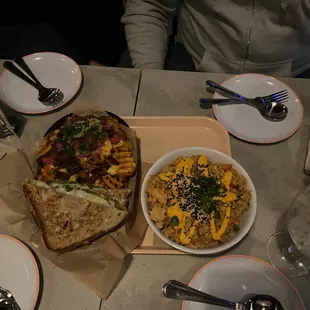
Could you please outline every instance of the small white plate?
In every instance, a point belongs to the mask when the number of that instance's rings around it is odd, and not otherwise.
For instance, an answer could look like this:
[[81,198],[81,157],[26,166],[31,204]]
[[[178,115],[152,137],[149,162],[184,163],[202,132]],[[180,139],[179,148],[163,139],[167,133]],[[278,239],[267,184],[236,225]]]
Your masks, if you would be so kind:
[[[241,105],[213,106],[213,112],[218,121],[233,135],[243,140],[250,142],[263,144],[279,142],[288,138],[298,130],[303,120],[303,106],[298,96],[291,88],[281,81],[269,76],[260,74],[252,74],[241,74],[224,81],[221,85],[239,93],[247,97],[253,98],[259,96],[269,95],[282,90],[287,89],[289,94],[289,99],[285,104],[288,109],[288,114],[286,119],[280,122],[272,122],[265,119],[261,116],[258,110],[246,105]],[[215,93],[214,98],[224,98],[220,95]]]
[[[245,296],[249,294],[267,294],[277,298],[285,309],[294,310],[307,310],[299,294],[290,281],[281,273],[276,269],[267,263],[250,256],[236,255],[228,255],[213,260],[201,268],[193,277],[189,285],[194,288],[220,298],[236,302],[241,300]],[[182,305],[182,310],[219,310],[223,309],[222,307],[185,301]]]
[[43,104],[38,99],[38,91],[34,88],[7,70],[4,70],[0,78],[0,100],[10,108],[18,112],[26,114],[39,114],[46,113],[59,108],[71,100],[78,91],[82,82],[82,74],[78,64],[68,57],[61,54],[50,52],[42,52],[28,55],[24,57],[25,62],[44,86],[50,88],[58,88],[63,92],[64,97],[60,105],[56,107]]
[[39,270],[35,259],[28,247],[18,240],[12,237],[5,235],[0,235],[0,286],[10,290],[18,304],[22,310],[34,310],[38,298],[40,283]]

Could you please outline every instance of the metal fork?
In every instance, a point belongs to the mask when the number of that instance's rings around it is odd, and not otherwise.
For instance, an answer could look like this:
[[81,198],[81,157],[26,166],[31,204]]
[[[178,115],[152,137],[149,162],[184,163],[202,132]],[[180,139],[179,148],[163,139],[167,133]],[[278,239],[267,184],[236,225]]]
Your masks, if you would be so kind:
[[283,103],[287,101],[289,97],[289,95],[287,89],[278,92],[265,96],[260,96],[253,98],[248,98],[226,88],[210,80],[206,80],[207,89],[218,92],[220,94],[228,98],[232,99],[236,99],[244,101],[254,101],[265,104],[270,104],[273,102]]
[[21,66],[34,80],[31,79],[26,75],[10,61],[5,61],[3,64],[4,68],[5,68],[12,73],[33,87],[37,89],[39,93],[38,100],[46,105],[52,105],[53,107],[57,107],[61,102],[63,100],[64,96],[60,89],[56,88],[48,88],[44,87],[34,75],[30,69],[24,61],[19,63],[23,64]]
[[253,107],[257,109],[264,118],[270,121],[278,122],[282,121],[287,117],[288,113],[288,108],[281,102],[286,101],[288,97],[287,90],[283,91],[263,97],[249,98],[243,96],[216,83],[212,81],[208,80],[206,83],[209,90],[212,90],[230,99],[218,99],[200,98],[200,105],[202,109],[209,108],[214,104],[221,105],[241,103],[244,103]]

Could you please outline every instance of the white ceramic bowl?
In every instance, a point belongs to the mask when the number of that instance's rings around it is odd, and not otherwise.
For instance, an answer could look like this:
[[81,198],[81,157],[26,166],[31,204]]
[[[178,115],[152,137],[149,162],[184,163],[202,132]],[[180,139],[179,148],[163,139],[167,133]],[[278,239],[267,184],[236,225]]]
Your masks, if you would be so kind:
[[[156,235],[169,245],[181,251],[193,254],[203,255],[220,253],[229,249],[242,240],[249,231],[254,221],[257,209],[257,197],[255,188],[251,179],[243,167],[233,159],[227,155],[211,149],[200,147],[189,147],[175,150],[165,155],[155,162],[146,175],[143,182],[141,192],[141,201],[143,212],[148,223]],[[232,164],[237,171],[247,179],[248,183],[248,188],[251,192],[250,208],[245,214],[239,230],[233,238],[219,246],[208,249],[192,249],[176,243],[168,238],[156,227],[155,223],[151,220],[147,200],[146,189],[148,180],[150,176],[159,173],[163,167],[172,163],[174,159],[180,156],[192,156],[194,155],[205,155],[208,159],[214,163]]]

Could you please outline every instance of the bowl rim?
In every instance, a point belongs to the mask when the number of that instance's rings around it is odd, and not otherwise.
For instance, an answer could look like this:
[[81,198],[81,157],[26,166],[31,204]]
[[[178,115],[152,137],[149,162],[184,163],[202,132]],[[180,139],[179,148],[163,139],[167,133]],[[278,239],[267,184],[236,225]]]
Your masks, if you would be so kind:
[[[257,196],[255,187],[252,180],[245,169],[233,158],[223,153],[213,149],[202,147],[188,147],[177,149],[164,155],[157,160],[148,171],[144,178],[141,189],[140,197],[143,213],[148,224],[156,235],[166,243],[174,248],[186,253],[200,255],[212,255],[224,252],[237,244],[247,235],[254,223],[257,211]],[[243,225],[242,231],[233,238],[217,247],[204,249],[192,249],[176,243],[164,235],[150,218],[148,206],[146,199],[146,193],[147,181],[154,172],[156,170],[163,166],[162,162],[166,161],[167,157],[172,157],[183,156],[179,153],[192,151],[194,156],[200,152],[204,153],[209,152],[216,154],[225,158],[229,161],[233,161],[232,165],[242,171],[242,175],[247,179],[249,188],[250,188],[252,197],[251,198],[252,202],[250,208],[247,212],[251,212],[248,219]]]

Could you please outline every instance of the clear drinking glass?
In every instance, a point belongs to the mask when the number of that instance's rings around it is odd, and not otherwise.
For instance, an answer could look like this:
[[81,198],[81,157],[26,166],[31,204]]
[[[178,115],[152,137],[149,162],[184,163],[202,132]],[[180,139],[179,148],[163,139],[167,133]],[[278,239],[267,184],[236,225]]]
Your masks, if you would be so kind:
[[15,134],[8,128],[7,121],[1,111],[0,109],[0,139],[3,139],[11,136]]
[[289,277],[296,277],[304,275],[310,270],[310,184],[300,192],[293,200],[286,216],[286,221],[287,231],[283,232],[278,232],[271,236],[267,245],[267,256],[272,265]]
[[[20,129],[21,127],[21,123],[19,117],[14,116],[10,116],[6,117],[3,110],[2,111],[1,103],[0,101],[0,146],[4,144],[13,147],[17,149],[21,149],[22,148],[22,144],[19,138],[15,133],[14,131]],[[0,160],[4,154],[7,152],[3,152],[3,148],[1,149],[0,150]],[[9,117],[11,122],[8,121]]]

